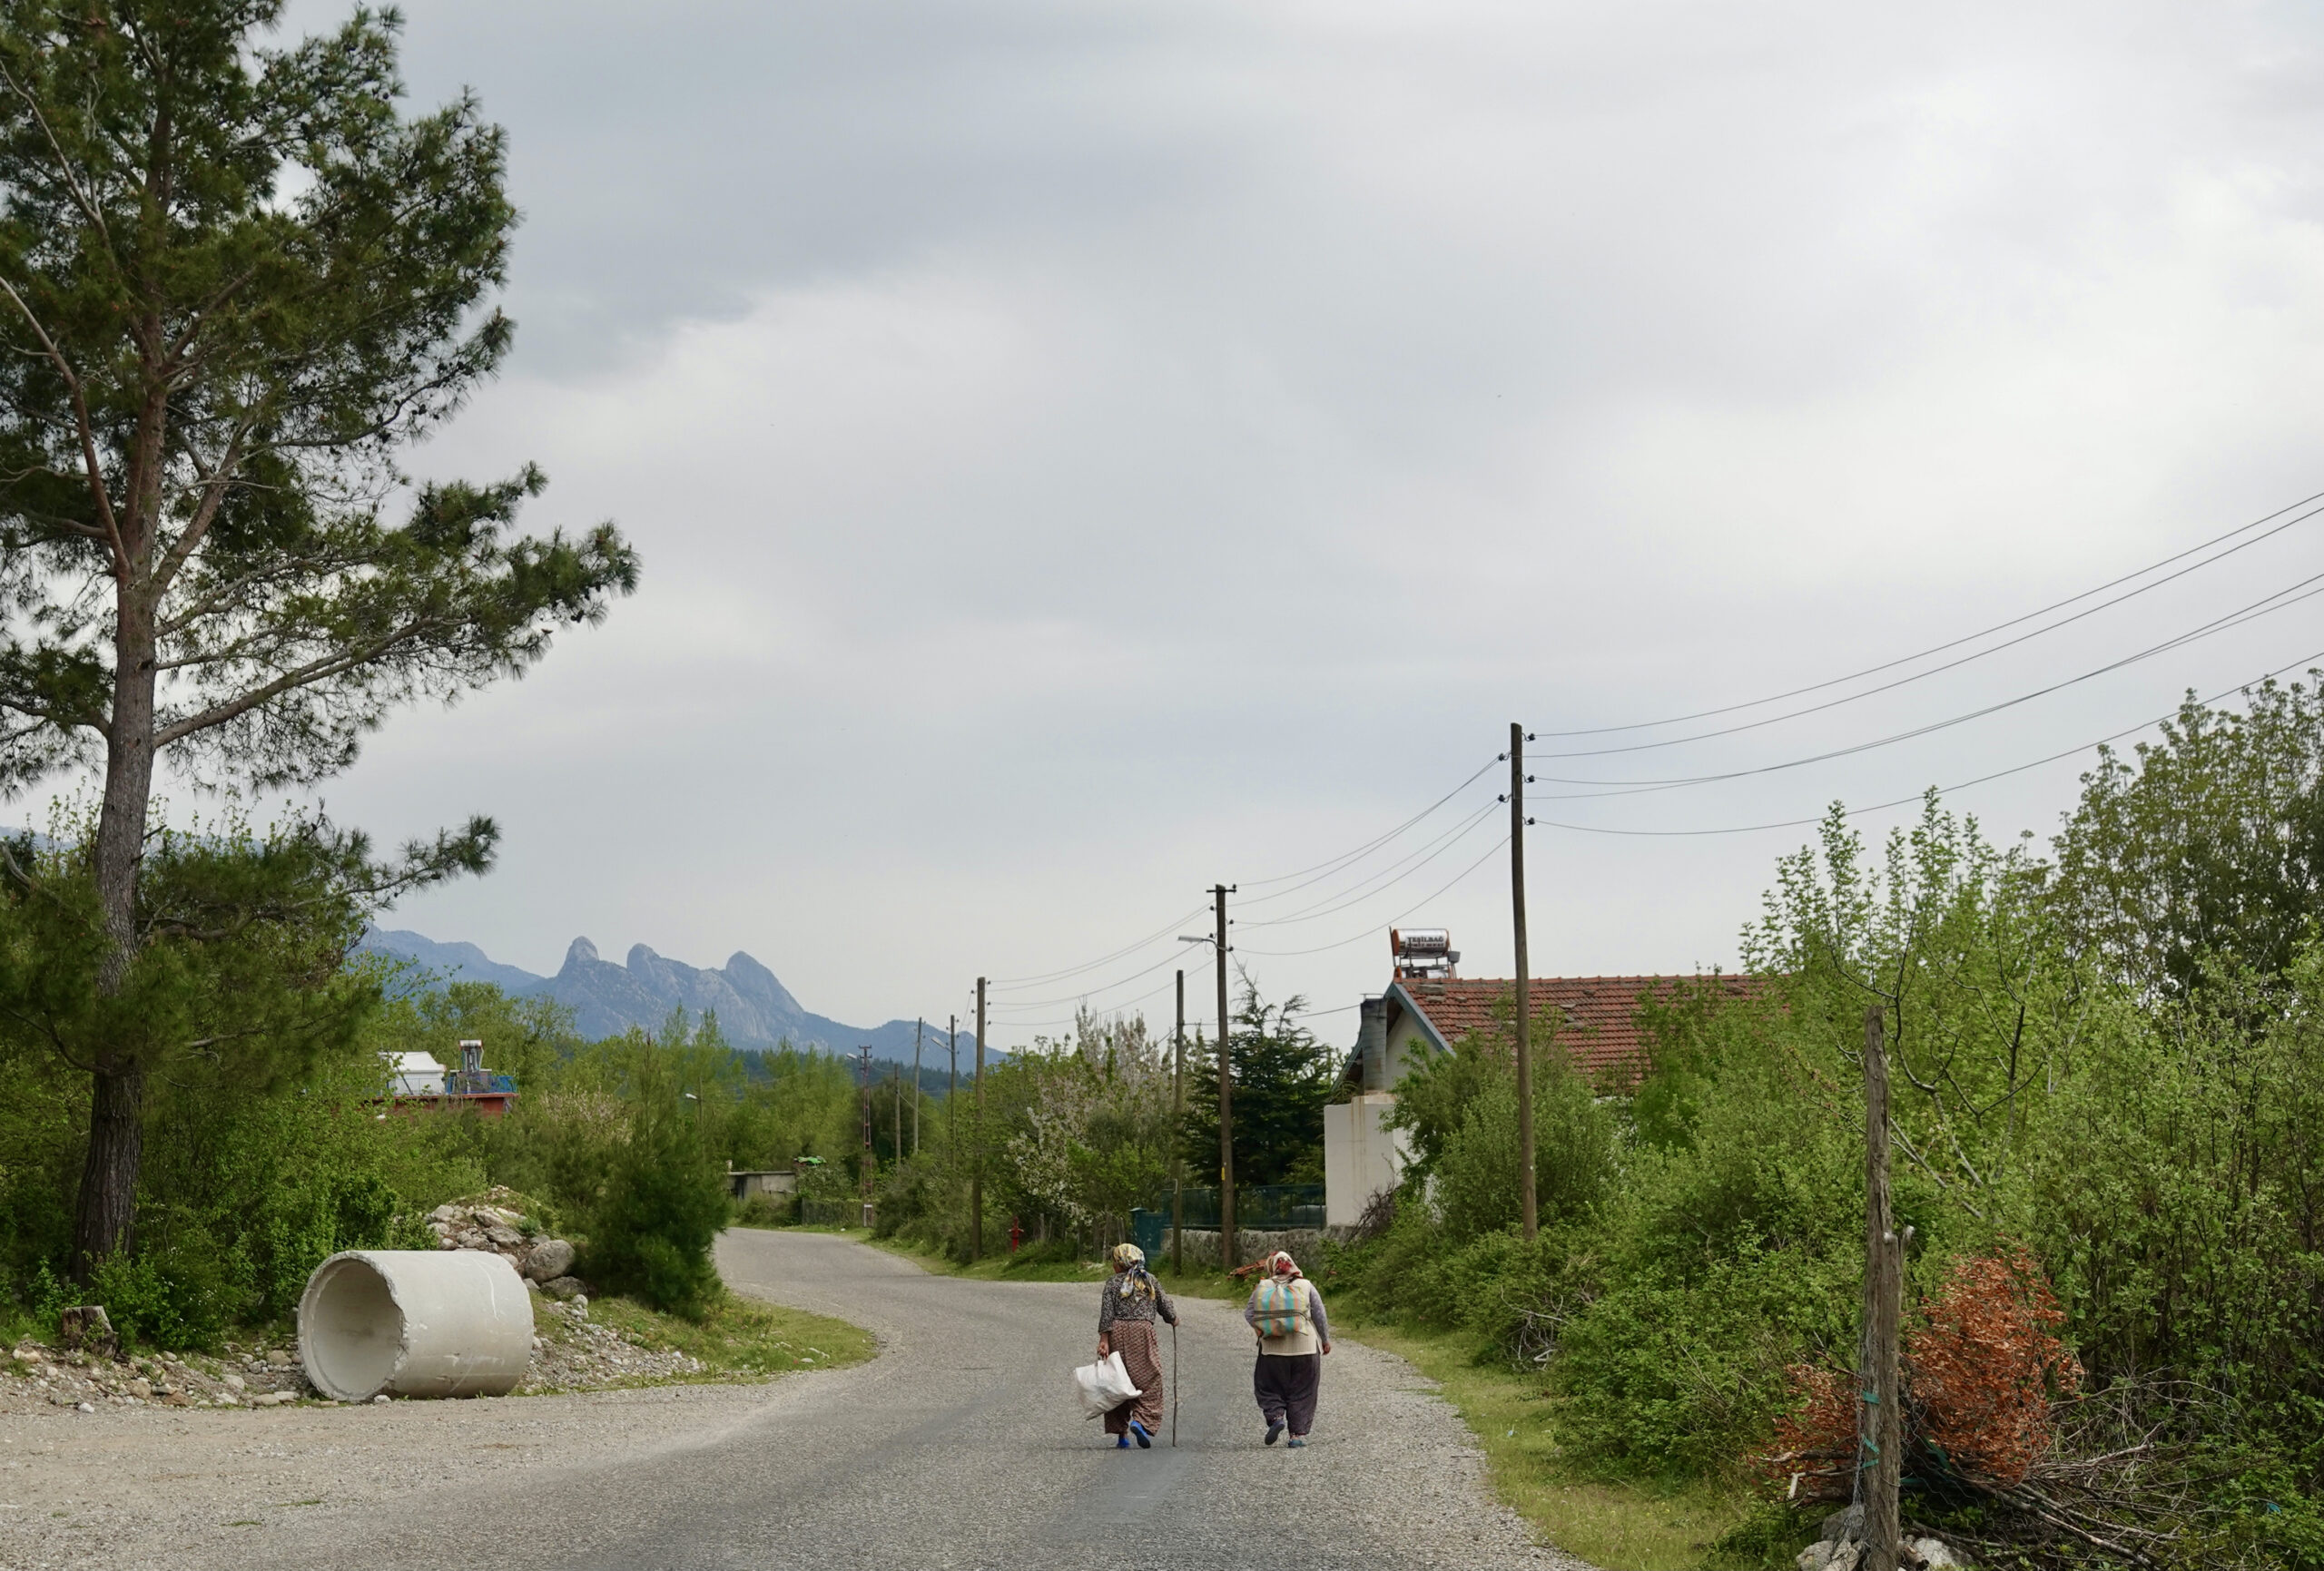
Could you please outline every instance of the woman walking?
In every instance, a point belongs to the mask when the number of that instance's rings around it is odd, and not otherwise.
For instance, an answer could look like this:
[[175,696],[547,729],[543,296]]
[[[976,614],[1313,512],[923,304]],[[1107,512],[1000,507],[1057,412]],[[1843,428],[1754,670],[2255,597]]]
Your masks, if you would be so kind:
[[1178,1322],[1173,1304],[1146,1267],[1144,1254],[1136,1245],[1124,1242],[1112,1251],[1114,1275],[1103,1289],[1098,1319],[1098,1358],[1102,1360],[1110,1353],[1120,1353],[1127,1372],[1142,1395],[1105,1414],[1105,1430],[1117,1438],[1117,1448],[1149,1448],[1164,1414],[1163,1375],[1155,1328],[1156,1316],[1175,1327]]
[[1261,1281],[1246,1304],[1246,1318],[1259,1340],[1254,1378],[1255,1394],[1267,1424],[1263,1443],[1272,1447],[1288,1428],[1290,1448],[1304,1448],[1315,1419],[1323,1357],[1331,1352],[1329,1326],[1322,1297],[1287,1252],[1276,1251],[1264,1265]]

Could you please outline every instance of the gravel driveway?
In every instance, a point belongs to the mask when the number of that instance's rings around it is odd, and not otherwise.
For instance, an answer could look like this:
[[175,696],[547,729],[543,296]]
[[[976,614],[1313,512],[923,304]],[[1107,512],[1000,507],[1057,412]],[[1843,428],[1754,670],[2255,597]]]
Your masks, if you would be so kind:
[[928,1275],[904,1261],[832,1235],[735,1230],[720,1242],[720,1267],[738,1291],[846,1318],[881,1335],[882,1356],[857,1368],[741,1387],[684,1387],[560,1397],[251,1411],[155,1410],[0,1415],[0,1567],[101,1566],[252,1571],[273,1567],[621,1571],[726,1567],[832,1571],[1128,1565],[1186,1571],[1283,1561],[1305,1571],[1432,1566],[1588,1571],[1579,1561],[1535,1546],[1530,1528],[1485,1492],[1482,1458],[1453,1413],[1403,1361],[1343,1340],[1328,1360],[1317,1430],[1305,1451],[1260,1448],[1247,1333],[1229,1304],[1188,1301],[1181,1338],[1179,1448],[1117,1453],[1072,1406],[1068,1372],[1094,1341],[1095,1285],[981,1283]]

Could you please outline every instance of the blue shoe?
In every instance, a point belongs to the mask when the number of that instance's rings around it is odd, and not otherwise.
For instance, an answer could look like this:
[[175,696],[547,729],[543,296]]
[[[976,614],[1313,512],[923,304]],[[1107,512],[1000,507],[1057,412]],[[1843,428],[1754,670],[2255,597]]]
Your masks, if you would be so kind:
[[1286,1443],[1289,1448],[1300,1448],[1305,1447],[1307,1443],[1304,1437],[1295,1435],[1290,1438]]
[[1275,1420],[1269,1424],[1265,1436],[1263,1443],[1267,1446],[1273,1446],[1282,1435],[1285,1426],[1284,1420]]
[[1129,1430],[1139,1448],[1150,1448],[1152,1444],[1152,1436],[1140,1421],[1134,1419],[1129,1421]]
[[1128,1434],[1118,1437],[1115,1448],[1128,1448],[1132,1443]]

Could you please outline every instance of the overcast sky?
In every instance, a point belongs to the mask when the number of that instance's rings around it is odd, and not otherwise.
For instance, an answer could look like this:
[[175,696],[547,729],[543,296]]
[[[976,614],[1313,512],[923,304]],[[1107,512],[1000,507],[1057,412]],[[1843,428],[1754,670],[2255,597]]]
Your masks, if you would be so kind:
[[[677,4],[419,0],[405,8],[415,104],[472,87],[511,137],[517,349],[506,374],[414,467],[484,477],[536,458],[552,477],[534,526],[617,520],[644,555],[643,589],[521,682],[392,722],[325,800],[387,840],[486,811],[507,831],[497,871],[406,904],[388,920],[548,972],[576,934],[707,966],[748,949],[816,1010],[858,1022],[966,1008],[972,979],[1052,973],[1159,932],[1163,941],[1067,980],[1000,991],[994,1039],[1014,1046],[1079,995],[1166,1017],[1175,963],[1213,880],[1245,886],[1237,947],[1264,990],[1339,1010],[1385,983],[1389,923],[1449,926],[1470,975],[1507,975],[1512,944],[1500,816],[1423,856],[1501,787],[1492,773],[1379,854],[1296,893],[1257,881],[1325,861],[1415,814],[1495,757],[1513,719],[1545,733],[1664,719],[1843,675],[2032,611],[2324,490],[2317,372],[2324,342],[2324,70],[2313,6],[2120,4],[1901,8],[1709,4]],[[1734,782],[1542,803],[1538,816],[1601,828],[1692,830],[1796,819],[1970,779],[2089,741],[2324,649],[2320,599],[1918,741]],[[1715,741],[1536,765],[1571,780],[1658,780],[1750,769],[1886,736],[2081,674],[2324,570],[2320,519],[2055,633],[1896,691]],[[1528,845],[1536,975],[1730,967],[1775,860],[1807,831],[1633,839],[1541,828]],[[2053,831],[2086,755],[1959,793],[1999,836]],[[1535,745],[1542,752],[1682,737],[1700,725]]]

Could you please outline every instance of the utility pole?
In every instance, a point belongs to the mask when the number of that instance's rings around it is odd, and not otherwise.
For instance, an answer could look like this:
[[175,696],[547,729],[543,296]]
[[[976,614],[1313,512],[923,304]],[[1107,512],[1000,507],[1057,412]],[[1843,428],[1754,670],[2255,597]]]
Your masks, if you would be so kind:
[[1228,946],[1226,897],[1233,888],[1222,884],[1214,887],[1216,918],[1215,937],[1219,1085],[1217,1099],[1221,1153],[1220,1208],[1221,1269],[1231,1272],[1237,1262],[1231,1103],[1232,1086],[1227,966]]
[[971,1183],[971,1262],[981,1259],[983,1239],[981,1180],[983,1172],[983,1085],[987,1019],[987,978],[980,977],[976,984],[976,1009],[974,1096],[974,1123]]
[[922,1036],[924,1028],[924,1017],[918,1017],[915,1024],[914,1094],[914,1117],[912,1123],[912,1154],[916,1158],[921,1149]]
[[1512,722],[1510,728],[1510,789],[1506,799],[1511,808],[1511,866],[1515,964],[1515,1056],[1519,1148],[1519,1188],[1522,1236],[1528,1242],[1536,1239],[1538,1223],[1532,1070],[1530,1034],[1531,1004],[1524,865],[1523,735],[1521,724]]
[[870,1045],[862,1045],[859,1046],[860,1078],[862,1087],[861,1117],[862,1130],[861,1223],[867,1228],[871,1225],[872,1208],[874,1156],[871,1102]]
[[1182,1240],[1184,1159],[1182,1147],[1178,1143],[1184,1122],[1186,977],[1183,968],[1176,972],[1176,1022],[1174,1029],[1172,1203],[1171,1233],[1172,1272],[1183,1273]]
[[948,1015],[948,1049],[950,1059],[947,1113],[948,1138],[953,1144],[953,1156],[957,1157],[957,1092],[958,1085],[957,1015]]
[[901,1066],[897,1065],[891,1072],[892,1149],[895,1162],[901,1164],[903,1159],[902,1131],[901,1092]]
[[1858,1476],[1864,1509],[1864,1571],[1898,1571],[1901,1428],[1897,1389],[1902,1251],[1891,1216],[1887,1115],[1889,1089],[1881,1008],[1876,1005],[1866,1010],[1865,1064],[1866,1110],[1866,1137],[1867,1185],[1863,1352],[1860,1373]]

